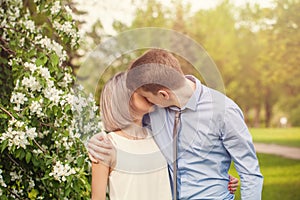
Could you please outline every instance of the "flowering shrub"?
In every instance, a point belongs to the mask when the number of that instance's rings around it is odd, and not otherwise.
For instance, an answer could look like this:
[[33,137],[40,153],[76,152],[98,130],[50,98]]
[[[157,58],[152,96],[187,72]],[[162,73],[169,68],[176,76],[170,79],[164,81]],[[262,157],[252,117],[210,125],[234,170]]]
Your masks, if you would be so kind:
[[18,0],[2,0],[0,11],[1,56],[0,63],[1,67],[0,76],[1,89],[0,108],[0,199],[90,199],[90,166],[83,142],[88,135],[101,131],[101,126],[93,96],[86,96],[81,87],[74,87],[74,77],[71,69],[68,65],[68,55],[78,47],[78,36],[75,24],[72,20],[70,8],[63,5],[61,1],[37,0],[22,1]]

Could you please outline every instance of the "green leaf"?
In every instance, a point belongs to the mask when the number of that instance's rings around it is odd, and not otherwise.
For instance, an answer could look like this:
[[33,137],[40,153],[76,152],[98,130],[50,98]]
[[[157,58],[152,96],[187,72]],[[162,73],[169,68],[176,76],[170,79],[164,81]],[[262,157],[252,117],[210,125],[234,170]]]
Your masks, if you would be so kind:
[[71,105],[66,105],[65,108],[65,113],[66,113],[71,110]]
[[39,166],[39,164],[38,160],[34,157],[32,157],[32,162],[35,167]]
[[58,73],[57,77],[57,81],[59,81],[64,77],[64,73]]
[[84,159],[86,158],[82,157],[79,157],[77,160],[78,165],[81,166],[82,166],[83,162],[84,164]]
[[25,156],[26,155],[25,150],[21,149],[21,151],[19,159],[22,160]]
[[47,160],[46,160],[45,164],[48,166],[49,165],[52,163],[52,158],[51,158]]
[[37,66],[44,66],[48,60],[49,59],[45,56],[41,56],[41,57],[37,59],[35,63],[36,63]]
[[33,189],[28,193],[28,197],[31,199],[36,199],[37,195],[39,194],[38,190],[34,189]]
[[32,156],[31,152],[29,151],[27,151],[25,159],[27,164],[28,163],[29,163]]
[[5,119],[7,119],[9,117],[5,114],[0,114],[0,118]]
[[5,141],[1,143],[1,153],[3,153],[3,152],[7,146],[8,144],[8,140],[3,140]]
[[67,188],[65,192],[66,196],[70,196],[69,195],[71,191],[71,188],[68,188],[68,190]]
[[16,158],[20,158],[22,151],[21,147],[20,149],[19,147],[15,152],[15,156]]
[[59,61],[59,57],[55,54],[53,54],[50,56],[50,60],[53,67],[58,66]]

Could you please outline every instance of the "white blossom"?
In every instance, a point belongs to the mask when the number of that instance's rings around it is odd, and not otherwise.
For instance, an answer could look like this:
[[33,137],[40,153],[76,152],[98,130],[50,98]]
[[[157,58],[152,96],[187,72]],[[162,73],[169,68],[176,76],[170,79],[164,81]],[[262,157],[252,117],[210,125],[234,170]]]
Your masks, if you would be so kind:
[[28,190],[29,189],[30,191],[33,187],[34,189],[35,184],[34,180],[31,178],[30,178]]
[[44,113],[42,111],[42,107],[40,103],[41,102],[36,101],[32,101],[31,106],[30,104],[29,108],[32,113],[36,113],[38,117],[40,117],[44,116]]
[[48,135],[50,131],[48,130],[44,130],[43,132],[39,132],[38,135],[39,138],[43,138]]
[[5,27],[7,24],[7,20],[5,18],[1,23],[0,25],[3,27]]
[[37,67],[35,64],[26,62],[25,61],[24,65],[27,69],[28,67],[32,73],[36,71]]
[[25,42],[25,38],[21,38],[19,41],[20,48],[21,47],[23,47]]
[[62,90],[57,89],[54,87],[47,87],[44,91],[44,93],[45,97],[49,99],[51,101],[56,105],[58,105],[59,102],[61,97],[59,96],[64,93],[62,91]]
[[69,163],[71,163],[75,161],[76,163],[77,158],[76,158],[72,155],[68,153],[67,152],[66,159]]
[[8,147],[10,150],[13,145],[16,146],[17,150],[19,147],[23,147],[21,148],[26,149],[26,145],[29,145],[29,141],[28,141],[26,132],[19,130],[13,130],[12,127],[9,127],[6,132],[4,132],[0,138],[0,141],[8,140]]
[[81,96],[73,96],[73,100],[72,98],[73,101],[71,105],[72,105],[72,110],[78,113],[81,113],[83,110],[83,108],[88,106],[88,102],[87,99]]
[[60,127],[63,120],[62,116],[61,118],[56,118],[54,123],[54,127]]
[[35,41],[36,43],[41,45],[42,48],[45,48],[55,52],[60,59],[60,62],[65,61],[67,57],[67,53],[66,52],[61,45],[53,40],[50,39],[46,37],[43,38],[41,35],[37,35],[39,36],[35,37]]
[[65,73],[64,76],[63,80],[68,84],[72,82],[72,78],[71,74],[67,73]]
[[19,128],[23,127],[25,123],[20,121],[16,121],[15,124],[15,126]]
[[11,180],[12,181],[19,180],[23,177],[22,176],[21,174],[17,174],[17,172],[10,172]]
[[60,61],[65,61],[67,57],[67,54],[65,50],[63,50],[63,47],[58,43],[54,41],[52,41],[52,48],[59,57],[60,59]]
[[68,6],[64,6],[65,9],[68,14],[72,15],[72,9]]
[[63,78],[62,81],[63,82],[58,83],[59,85],[63,87],[67,87],[69,83],[73,82],[72,81],[72,77],[69,73],[65,73]]
[[70,148],[73,144],[73,142],[68,140],[68,137],[63,137],[61,142],[62,142],[63,145],[68,151]]
[[63,24],[61,24],[55,21],[53,24],[55,28],[59,30],[60,31],[64,32],[71,36],[74,35],[75,30],[73,29],[72,24],[71,22],[67,21]]
[[15,106],[14,105],[13,110],[14,110],[18,112],[21,111],[20,104],[19,104]]
[[81,85],[80,85],[76,88],[80,91],[83,91],[84,87]]
[[75,96],[69,93],[68,93],[65,98],[65,100],[66,100],[68,104],[73,105]]
[[50,88],[54,86],[54,82],[52,80],[48,79],[47,82],[47,86]]
[[29,99],[25,96],[25,94],[18,92],[14,93],[16,92],[13,92],[10,100],[11,103],[19,104],[23,105],[21,104],[25,104],[23,103],[25,102]]
[[22,83],[23,86],[28,89],[31,89],[31,91],[41,91],[42,87],[40,83],[39,84],[39,80],[38,82],[35,77],[31,76],[29,78],[25,77],[23,78]]
[[31,151],[36,154],[42,154],[44,152],[39,149],[35,149]]
[[52,6],[50,10],[51,10],[51,14],[54,15],[58,13],[61,9],[60,2],[58,1],[56,1],[53,6]]
[[47,68],[41,67],[40,69],[40,73],[45,79],[49,79],[51,77],[50,74],[49,70]]
[[17,120],[13,118],[14,119],[9,120],[8,124],[11,126],[15,124],[17,121]]
[[9,59],[8,64],[8,65],[12,66],[13,64],[13,59]]
[[[2,175],[2,171],[0,168],[0,186],[4,187],[8,187],[7,186],[3,179]],[[0,195],[1,197],[1,193]]]
[[31,34],[32,33],[34,32],[36,28],[35,27],[34,21],[30,20],[26,20],[28,21],[23,21],[23,25],[29,30],[30,30]]
[[66,177],[76,173],[75,169],[71,168],[69,164],[65,164],[65,165],[63,164],[59,161],[58,160],[53,168],[52,172],[49,173],[49,176],[53,176],[55,180],[58,180],[59,182],[64,181],[62,182],[66,181]]
[[31,139],[35,139],[33,138],[37,137],[37,136],[36,128],[34,127],[32,128],[28,128],[26,125],[26,132],[27,136]]

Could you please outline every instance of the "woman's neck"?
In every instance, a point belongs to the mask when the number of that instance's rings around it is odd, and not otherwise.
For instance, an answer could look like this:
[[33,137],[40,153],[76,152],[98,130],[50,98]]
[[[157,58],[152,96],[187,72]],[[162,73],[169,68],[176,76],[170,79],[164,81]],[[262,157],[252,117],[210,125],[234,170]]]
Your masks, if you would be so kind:
[[125,128],[122,129],[119,134],[120,135],[129,139],[136,140],[140,139],[144,139],[146,138],[148,133],[147,132],[146,128],[142,127],[142,122],[143,121],[140,120],[136,121],[129,126]]

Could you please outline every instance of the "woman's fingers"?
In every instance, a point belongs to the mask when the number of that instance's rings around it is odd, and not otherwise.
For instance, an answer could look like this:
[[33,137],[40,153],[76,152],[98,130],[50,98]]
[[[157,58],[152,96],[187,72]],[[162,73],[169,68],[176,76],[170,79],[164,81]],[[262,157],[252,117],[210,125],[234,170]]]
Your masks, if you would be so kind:
[[229,192],[233,194],[235,193],[237,189],[239,184],[239,180],[236,178],[230,175],[229,176],[230,181],[228,185],[228,190],[231,191]]

